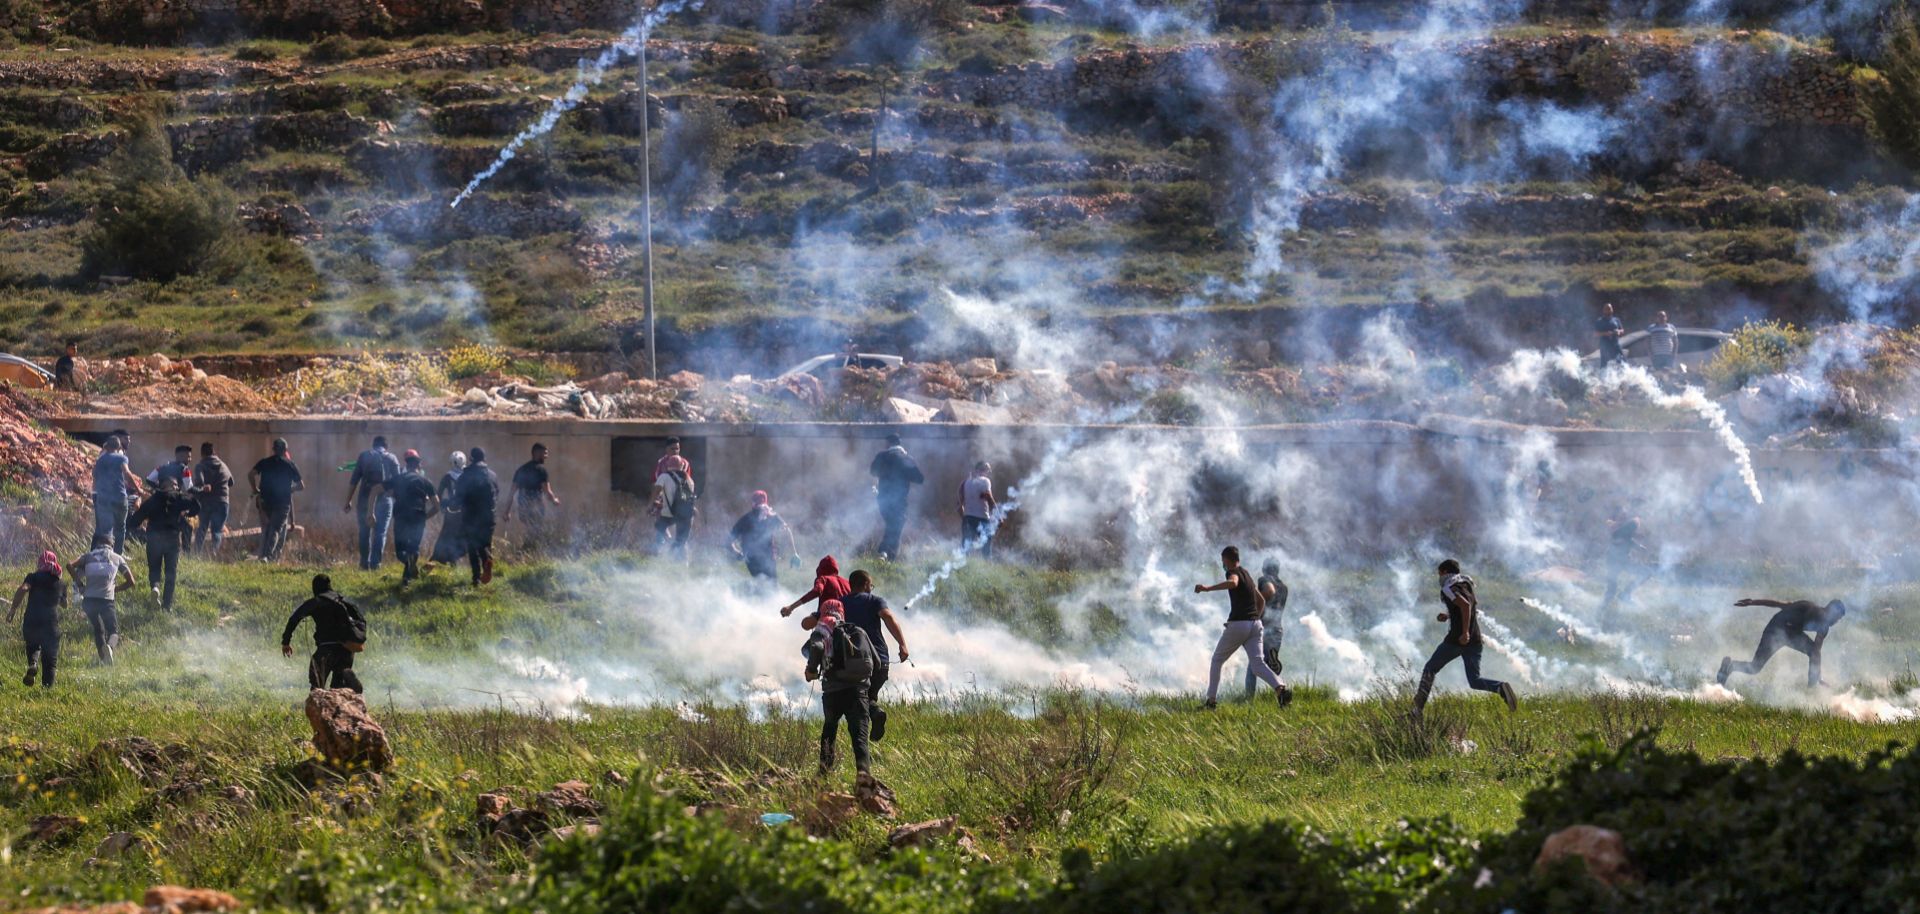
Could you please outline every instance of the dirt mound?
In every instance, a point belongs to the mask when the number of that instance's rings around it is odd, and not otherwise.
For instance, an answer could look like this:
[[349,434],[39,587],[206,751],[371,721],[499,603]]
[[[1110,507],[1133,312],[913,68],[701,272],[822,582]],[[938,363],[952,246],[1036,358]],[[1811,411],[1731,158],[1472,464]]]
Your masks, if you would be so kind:
[[196,376],[171,376],[157,383],[132,388],[91,401],[86,407],[94,412],[138,415],[193,414],[252,414],[277,412],[274,405],[249,385],[224,376],[196,373]]
[[95,456],[88,448],[37,420],[46,406],[6,385],[0,384],[0,481],[59,495],[78,495],[90,491],[91,469]]

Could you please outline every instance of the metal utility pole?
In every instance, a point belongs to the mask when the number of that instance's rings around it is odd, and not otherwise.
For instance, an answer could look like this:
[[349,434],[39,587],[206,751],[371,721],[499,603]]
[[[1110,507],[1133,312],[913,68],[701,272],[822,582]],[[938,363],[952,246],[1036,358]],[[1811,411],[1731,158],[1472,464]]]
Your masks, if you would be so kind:
[[650,98],[648,87],[646,44],[651,31],[649,27],[640,35],[639,64],[642,116],[642,177],[643,193],[642,210],[643,232],[643,307],[645,326],[648,378],[657,380],[657,357],[655,339],[655,325],[653,279],[653,244],[651,224],[650,155]]

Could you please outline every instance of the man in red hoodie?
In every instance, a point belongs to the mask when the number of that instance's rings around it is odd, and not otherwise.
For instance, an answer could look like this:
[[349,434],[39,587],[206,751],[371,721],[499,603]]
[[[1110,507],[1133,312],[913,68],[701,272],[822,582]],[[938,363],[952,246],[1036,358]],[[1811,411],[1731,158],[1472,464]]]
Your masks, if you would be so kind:
[[850,595],[852,591],[850,583],[840,575],[836,560],[830,555],[823,558],[816,568],[816,577],[811,589],[793,602],[782,607],[780,614],[784,617],[790,616],[795,609],[809,601],[817,598],[823,606],[828,600],[839,601]]

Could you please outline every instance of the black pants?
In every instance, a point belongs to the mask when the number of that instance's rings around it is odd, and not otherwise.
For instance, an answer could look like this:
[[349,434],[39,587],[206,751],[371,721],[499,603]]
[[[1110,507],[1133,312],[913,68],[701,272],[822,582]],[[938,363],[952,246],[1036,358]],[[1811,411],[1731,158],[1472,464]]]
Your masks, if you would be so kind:
[[867,690],[857,687],[822,693],[824,723],[820,741],[820,766],[823,773],[831,771],[836,761],[835,743],[840,722],[844,717],[850,734],[857,772],[870,771],[869,738],[870,719]]
[[1805,631],[1785,626],[1768,625],[1765,629],[1751,661],[1735,661],[1729,665],[1729,670],[1754,675],[1762,671],[1774,654],[1783,648],[1798,651],[1808,656],[1809,664],[1807,680],[1810,687],[1818,685],[1821,680],[1821,660],[1819,647]]
[[684,516],[663,514],[655,520],[656,547],[667,544],[669,530],[671,532],[671,551],[677,557],[685,559],[693,518],[689,512]]
[[83,598],[82,605],[83,611],[90,624],[98,658],[103,661],[111,661],[111,656],[108,647],[110,640],[117,636],[118,628],[115,602],[111,600],[92,598]]
[[54,684],[60,639],[57,625],[51,624],[24,625],[23,630],[29,674],[38,666],[42,685],[49,688]]
[[868,703],[868,712],[871,724],[870,730],[877,729],[883,734],[885,733],[887,713],[878,703],[878,694],[889,678],[889,663],[881,662],[876,665],[866,692]]
[[148,587],[163,586],[162,607],[169,610],[173,608],[176,582],[181,549],[180,534],[173,531],[155,531],[149,536],[147,545]]
[[336,645],[322,645],[317,647],[310,659],[309,682],[311,689],[332,688],[346,688],[358,693],[363,693],[362,684],[352,669],[354,653]]
[[990,523],[989,519],[963,516],[963,531],[962,548],[970,550],[977,548],[983,558],[992,559],[992,543],[988,529]]
[[1423,708],[1427,702],[1438,673],[1456,659],[1462,660],[1468,684],[1474,690],[1497,693],[1505,683],[1482,677],[1480,673],[1483,645],[1477,642],[1471,645],[1460,645],[1455,637],[1448,637],[1437,647],[1423,669],[1420,681],[1414,697],[1415,709]]
[[767,555],[748,553],[744,557],[745,563],[751,577],[763,579],[770,581],[777,581],[778,575],[778,564],[771,554]]
[[883,500],[878,503],[879,510],[883,523],[883,536],[878,550],[881,555],[889,559],[897,559],[907,517],[907,507],[904,501],[897,503]]
[[418,576],[418,565],[422,544],[424,540],[427,518],[423,516],[416,517],[396,515],[393,524],[393,532],[395,555],[403,567],[403,582],[409,582]]
[[466,550],[474,584],[482,583],[483,570],[490,568],[492,563],[491,543],[493,528],[491,524],[478,525],[469,521],[465,526]]

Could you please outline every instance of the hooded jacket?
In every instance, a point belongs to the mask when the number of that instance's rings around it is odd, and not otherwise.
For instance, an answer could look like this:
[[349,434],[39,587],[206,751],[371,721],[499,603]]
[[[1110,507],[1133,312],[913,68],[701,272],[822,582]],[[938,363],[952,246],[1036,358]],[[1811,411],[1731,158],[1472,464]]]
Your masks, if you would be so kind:
[[850,582],[839,575],[839,570],[836,560],[830,555],[820,561],[816,568],[816,576],[812,588],[799,599],[801,603],[818,598],[823,606],[828,600],[839,601],[851,594]]

